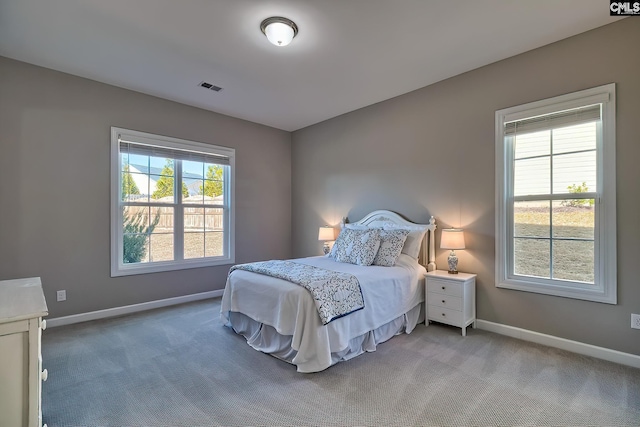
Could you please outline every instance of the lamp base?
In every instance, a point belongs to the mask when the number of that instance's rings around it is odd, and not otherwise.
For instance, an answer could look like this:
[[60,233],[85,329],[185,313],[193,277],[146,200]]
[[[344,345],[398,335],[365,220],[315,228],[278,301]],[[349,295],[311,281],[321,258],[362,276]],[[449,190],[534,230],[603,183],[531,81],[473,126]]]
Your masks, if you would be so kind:
[[454,250],[451,250],[451,252],[448,258],[448,273],[451,274],[458,274],[457,266],[458,264],[458,258]]
[[323,249],[323,253],[326,255],[330,253],[330,249],[331,250],[328,242],[324,242]]

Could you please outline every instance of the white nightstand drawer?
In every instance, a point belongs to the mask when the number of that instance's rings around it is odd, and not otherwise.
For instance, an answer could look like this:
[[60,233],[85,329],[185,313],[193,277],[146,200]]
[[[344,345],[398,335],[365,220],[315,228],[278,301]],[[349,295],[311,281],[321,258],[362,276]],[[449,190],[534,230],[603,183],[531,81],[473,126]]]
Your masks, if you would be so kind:
[[429,292],[427,298],[427,304],[447,308],[451,310],[462,311],[463,306],[463,302],[462,298],[448,295],[444,294],[440,294],[433,292]]
[[428,283],[428,292],[432,292],[454,296],[458,297],[462,297],[462,287],[460,283],[443,280],[429,278]]
[[448,324],[455,326],[460,326],[462,322],[462,312],[441,307],[430,305],[428,307],[428,318],[431,320]]

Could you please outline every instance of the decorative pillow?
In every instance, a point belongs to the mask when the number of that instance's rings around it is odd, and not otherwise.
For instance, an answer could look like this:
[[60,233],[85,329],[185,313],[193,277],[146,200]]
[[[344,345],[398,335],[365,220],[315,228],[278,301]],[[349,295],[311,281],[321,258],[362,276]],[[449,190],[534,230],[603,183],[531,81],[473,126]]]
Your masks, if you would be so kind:
[[327,257],[335,260],[335,254],[337,250],[337,244],[336,246],[337,241],[336,241],[331,248],[329,253],[325,256]]
[[[348,224],[341,224],[341,233],[343,229],[364,230],[368,230],[372,228],[364,225],[356,224],[352,224],[346,223]],[[335,255],[337,248],[336,241],[332,247],[331,248],[330,253],[326,256],[333,259],[335,259]]]
[[[363,230],[368,230],[372,228],[364,225],[356,224],[343,223],[342,225],[341,223],[341,234],[344,229]],[[331,258],[335,260],[336,258],[336,252],[338,247],[337,242],[337,238],[336,241],[332,247],[327,257]]]
[[402,229],[398,229],[396,230],[382,230],[380,234],[381,241],[380,246],[373,262],[373,265],[382,266],[394,266],[403,248],[410,230]]
[[403,229],[409,231],[401,253],[406,254],[417,260],[419,255],[420,248],[425,234],[428,229],[427,225],[400,226],[395,224],[390,223],[384,225],[383,230],[396,230]]
[[368,266],[372,264],[380,245],[380,229],[376,229],[356,230],[344,227],[334,245],[336,249],[334,259],[339,262]]
[[336,260],[336,253],[338,249],[338,241],[340,240],[340,236],[344,230],[344,228],[341,228],[338,236],[331,247],[330,251],[329,252],[326,256],[329,258]]

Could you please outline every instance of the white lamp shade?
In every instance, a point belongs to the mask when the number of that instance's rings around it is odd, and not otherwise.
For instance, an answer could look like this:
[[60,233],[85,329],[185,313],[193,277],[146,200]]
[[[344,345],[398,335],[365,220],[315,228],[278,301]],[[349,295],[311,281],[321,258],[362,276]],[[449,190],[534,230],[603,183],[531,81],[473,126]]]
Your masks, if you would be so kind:
[[320,241],[331,241],[335,240],[335,232],[334,228],[326,226],[319,228],[318,239]]
[[291,42],[294,37],[294,29],[290,26],[284,23],[278,22],[274,22],[267,25],[265,29],[265,34],[268,40],[273,44],[277,46],[285,46],[291,43]]
[[442,231],[440,248],[445,249],[450,249],[452,250],[465,249],[465,243],[463,231],[462,229],[443,229]]

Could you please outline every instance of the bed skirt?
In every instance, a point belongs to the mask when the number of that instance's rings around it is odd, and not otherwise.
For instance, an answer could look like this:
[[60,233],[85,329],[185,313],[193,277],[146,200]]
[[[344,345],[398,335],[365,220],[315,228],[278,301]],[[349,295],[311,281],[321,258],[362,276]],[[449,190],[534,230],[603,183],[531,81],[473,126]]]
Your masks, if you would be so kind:
[[[372,352],[376,350],[377,345],[390,339],[394,336],[404,333],[411,333],[417,324],[424,322],[425,316],[424,303],[420,303],[406,313],[379,327],[349,340],[347,347],[331,353],[331,365],[324,367],[321,371],[339,362],[351,359],[366,352]],[[257,350],[268,354],[282,360],[295,365],[293,361],[298,352],[292,348],[292,336],[279,334],[272,326],[258,322],[239,312],[228,312],[228,322],[225,326],[230,327],[237,333],[244,336],[250,346]],[[318,370],[308,370],[305,366],[297,366],[299,372],[317,372]]]

